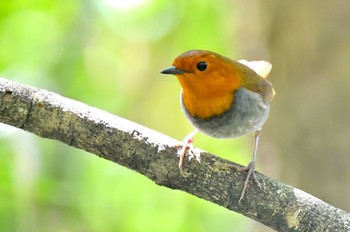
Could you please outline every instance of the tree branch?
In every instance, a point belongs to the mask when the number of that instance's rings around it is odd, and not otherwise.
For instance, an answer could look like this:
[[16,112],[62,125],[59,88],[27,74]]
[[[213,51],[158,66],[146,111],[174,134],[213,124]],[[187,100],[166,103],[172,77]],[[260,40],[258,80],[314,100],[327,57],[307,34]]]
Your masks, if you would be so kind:
[[236,168],[238,164],[223,159],[203,151],[201,153],[201,162],[194,161],[185,163],[184,171],[188,176],[184,177],[179,173],[175,146],[179,142],[162,134],[137,124],[84,104],[58,95],[54,93],[16,83],[0,78],[0,122],[14,126],[33,133],[41,137],[53,139],[97,155],[101,157],[134,170],[146,176],[157,184],[168,188],[181,190],[226,208],[247,216],[268,226],[278,231],[350,231],[350,214],[334,207],[302,191],[277,181],[257,172],[257,177],[263,186],[263,190],[259,189],[253,181],[251,181],[245,197],[239,205],[238,202],[246,174],[245,172],[239,172]]

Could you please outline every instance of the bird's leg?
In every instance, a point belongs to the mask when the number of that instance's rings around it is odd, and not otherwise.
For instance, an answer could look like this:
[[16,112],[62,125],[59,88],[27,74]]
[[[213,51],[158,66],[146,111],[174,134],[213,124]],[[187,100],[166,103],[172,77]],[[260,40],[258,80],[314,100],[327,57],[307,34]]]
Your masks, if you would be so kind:
[[181,149],[176,153],[179,155],[179,168],[182,175],[185,176],[182,170],[184,158],[185,158],[187,152],[189,155],[189,159],[196,158],[196,160],[200,161],[200,159],[199,154],[195,153],[194,151],[193,142],[193,138],[198,132],[198,130],[196,128],[195,130],[186,136],[181,145],[177,146],[177,147]]
[[259,140],[260,134],[261,134],[261,130],[258,130],[254,132],[254,134],[255,142],[253,154],[253,159],[244,170],[247,171],[247,175],[246,179],[244,183],[243,189],[240,197],[238,202],[239,204],[244,197],[246,190],[247,190],[250,177],[252,177],[261,190],[262,188],[262,187],[256,176],[254,172],[255,171],[255,167],[256,157]]

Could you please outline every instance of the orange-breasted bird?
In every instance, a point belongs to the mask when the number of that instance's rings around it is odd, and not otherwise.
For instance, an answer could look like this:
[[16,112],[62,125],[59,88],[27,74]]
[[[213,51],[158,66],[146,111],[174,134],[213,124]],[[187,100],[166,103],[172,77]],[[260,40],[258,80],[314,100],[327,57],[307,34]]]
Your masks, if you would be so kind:
[[199,131],[216,138],[233,138],[245,135],[249,133],[254,133],[255,137],[255,144],[253,154],[253,159],[244,170],[248,172],[239,201],[240,202],[244,196],[251,176],[261,189],[261,186],[254,173],[255,167],[257,149],[261,130],[263,125],[267,119],[270,108],[270,102],[274,99],[275,92],[270,82],[265,79],[272,68],[271,64],[265,61],[253,61],[249,62],[244,60],[235,61],[214,52],[203,50],[191,50],[182,54],[175,59],[172,66],[161,71],[162,74],[172,74],[176,76],[182,88],[180,95],[180,101],[182,109],[186,117],[196,129],[186,137],[179,153],[180,157],[179,166],[181,173],[185,154],[189,147],[192,147],[193,136]]

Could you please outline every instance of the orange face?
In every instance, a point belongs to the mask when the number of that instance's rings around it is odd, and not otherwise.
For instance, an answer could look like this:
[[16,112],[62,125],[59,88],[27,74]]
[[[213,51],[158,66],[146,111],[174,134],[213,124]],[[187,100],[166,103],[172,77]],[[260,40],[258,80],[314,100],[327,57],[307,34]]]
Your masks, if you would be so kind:
[[201,50],[192,50],[184,53],[175,59],[171,68],[166,70],[170,72],[162,72],[176,75],[182,87],[182,98],[185,106],[192,116],[196,116],[205,119],[222,113],[229,109],[233,101],[233,95],[234,91],[241,87],[242,83],[241,73],[234,66],[234,61],[215,53]]
[[231,94],[236,89],[240,88],[242,84],[242,79],[239,72],[236,71],[233,65],[233,61],[216,53],[199,50],[193,50],[185,53],[176,58],[173,64],[177,69],[185,71],[181,74],[176,74],[177,77],[182,87],[184,92],[190,92],[200,98],[211,98],[226,94]]

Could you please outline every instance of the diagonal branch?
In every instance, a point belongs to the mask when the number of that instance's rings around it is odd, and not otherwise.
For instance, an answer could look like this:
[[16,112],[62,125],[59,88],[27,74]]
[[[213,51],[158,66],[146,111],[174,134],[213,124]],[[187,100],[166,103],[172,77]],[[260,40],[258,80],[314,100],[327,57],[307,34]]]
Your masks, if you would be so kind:
[[350,231],[350,214],[334,207],[302,191],[272,179],[259,173],[255,173],[263,187],[261,191],[252,180],[245,197],[239,205],[238,202],[246,174],[238,171],[236,164],[205,152],[201,152],[201,163],[195,162],[186,163],[184,167],[187,177],[183,177],[178,170],[175,144],[179,142],[162,134],[122,118],[73,100],[65,98],[54,93],[16,83],[0,78],[0,122],[14,126],[33,133],[41,137],[53,139],[97,155],[101,157],[134,170],[146,176],[157,184],[173,189],[178,189],[242,214],[262,223],[278,231]]

